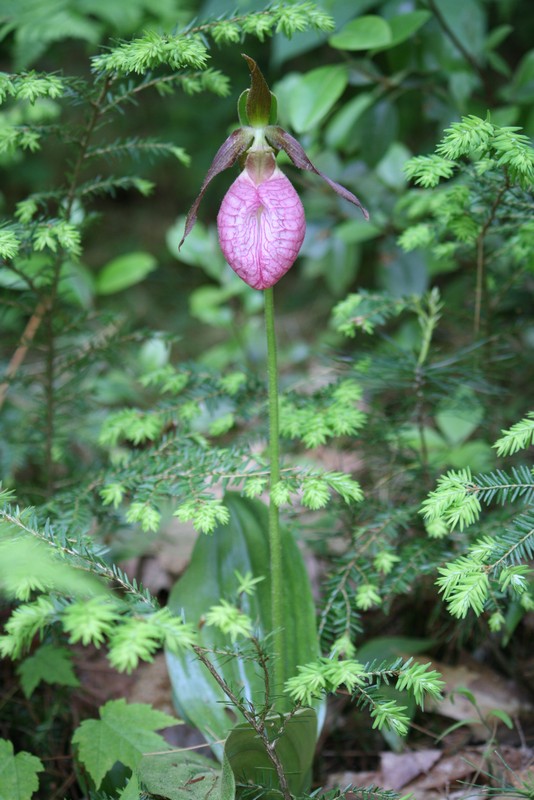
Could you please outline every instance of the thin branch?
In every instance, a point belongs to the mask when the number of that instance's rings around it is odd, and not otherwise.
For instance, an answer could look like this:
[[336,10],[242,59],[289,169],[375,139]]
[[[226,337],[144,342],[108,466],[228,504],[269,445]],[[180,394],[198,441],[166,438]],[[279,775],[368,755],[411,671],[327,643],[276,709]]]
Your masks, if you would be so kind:
[[485,85],[485,77],[481,66],[468,49],[463,44],[449,25],[438,6],[436,5],[435,0],[428,0],[429,6],[434,14],[443,30],[456,48],[479,76],[483,84]]
[[200,661],[208,670],[219,686],[235,708],[239,710],[249,724],[261,740],[265,748],[268,757],[275,769],[278,779],[281,792],[285,800],[291,800],[291,794],[283,766],[276,750],[276,743],[278,738],[273,741],[270,740],[265,726],[265,719],[262,718],[258,719],[255,714],[247,709],[245,705],[237,696],[228,685],[224,679],[219,673],[202,648],[197,645],[192,645],[193,649]]
[[17,347],[9,363],[5,373],[5,381],[0,386],[0,409],[2,408],[10,383],[25,359],[30,346],[49,307],[49,298],[42,298],[28,322]]

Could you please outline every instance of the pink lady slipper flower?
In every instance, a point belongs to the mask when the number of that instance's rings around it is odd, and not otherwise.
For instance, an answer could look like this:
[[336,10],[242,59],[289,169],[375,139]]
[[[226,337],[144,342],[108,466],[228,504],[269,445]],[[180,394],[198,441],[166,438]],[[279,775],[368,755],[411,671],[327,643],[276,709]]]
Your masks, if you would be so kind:
[[282,149],[297,167],[313,172],[322,177],[337,194],[359,207],[367,220],[368,214],[354,194],[316,169],[297,140],[276,124],[276,101],[254,60],[245,55],[251,74],[251,88],[241,95],[238,105],[241,127],[232,133],[219,149],[202,184],[200,191],[187,216],[182,244],[195,223],[200,202],[213,177],[240,160],[242,171],[224,197],[217,218],[220,245],[225,258],[234,271],[251,287],[262,290],[272,287],[290,269],[297,257],[305,235],[305,215],[299,196],[288,179],[276,165],[276,154]]

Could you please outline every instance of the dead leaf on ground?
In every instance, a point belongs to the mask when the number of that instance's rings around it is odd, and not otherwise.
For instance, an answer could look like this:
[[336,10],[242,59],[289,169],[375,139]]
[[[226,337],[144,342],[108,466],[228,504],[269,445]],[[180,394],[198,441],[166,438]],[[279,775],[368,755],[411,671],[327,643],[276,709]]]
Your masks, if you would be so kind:
[[[460,754],[448,755],[437,749],[418,750],[399,754],[390,752],[381,753],[380,769],[373,771],[336,773],[329,777],[327,788],[352,786],[365,787],[372,785],[408,794],[412,793],[414,800],[462,800],[488,796],[485,787],[478,785],[486,782],[488,772],[495,776],[495,786],[500,782],[520,788],[534,778],[534,767],[525,765],[532,761],[533,750],[507,747],[500,749],[498,762],[501,766],[501,771],[495,768],[494,759],[488,764],[486,747],[465,748]],[[492,794],[492,800],[497,798]]]
[[[466,721],[475,736],[485,739],[488,734],[487,728],[479,721],[476,709],[466,696],[457,692],[461,689],[466,689],[472,694],[483,717],[487,718],[491,711],[498,710],[505,712],[512,718],[532,709],[532,705],[513,681],[505,679],[489,667],[466,657],[460,665],[454,666],[432,661],[433,668],[440,672],[445,684],[444,699],[440,701],[430,699],[427,709],[458,721]],[[425,664],[428,659],[420,656],[416,659]],[[499,722],[498,717],[492,717],[491,724]]]

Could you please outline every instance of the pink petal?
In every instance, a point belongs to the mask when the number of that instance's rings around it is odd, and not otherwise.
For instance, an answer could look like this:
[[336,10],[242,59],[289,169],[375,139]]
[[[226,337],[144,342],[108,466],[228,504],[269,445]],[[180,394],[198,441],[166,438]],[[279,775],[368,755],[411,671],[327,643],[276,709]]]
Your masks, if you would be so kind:
[[290,269],[298,255],[305,233],[305,219],[303,206],[297,193],[288,178],[276,167],[269,178],[256,185],[245,170],[235,180],[222,201],[217,220],[220,245],[225,258],[234,271],[250,286],[257,289],[266,289],[271,287]]

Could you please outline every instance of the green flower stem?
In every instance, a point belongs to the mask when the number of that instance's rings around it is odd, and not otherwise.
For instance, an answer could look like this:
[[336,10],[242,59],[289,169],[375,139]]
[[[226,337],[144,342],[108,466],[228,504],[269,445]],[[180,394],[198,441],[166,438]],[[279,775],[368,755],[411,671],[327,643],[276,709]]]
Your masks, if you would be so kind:
[[270,494],[269,512],[270,575],[271,579],[271,607],[274,657],[273,672],[274,696],[280,696],[283,690],[284,678],[284,658],[285,646],[283,588],[282,544],[279,519],[279,511],[272,497],[273,489],[280,477],[279,438],[279,408],[278,377],[273,288],[264,290],[265,304],[265,315],[267,342],[269,423]]

